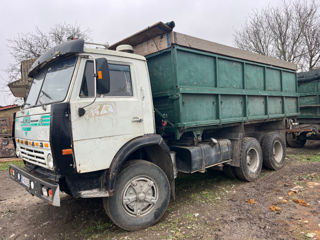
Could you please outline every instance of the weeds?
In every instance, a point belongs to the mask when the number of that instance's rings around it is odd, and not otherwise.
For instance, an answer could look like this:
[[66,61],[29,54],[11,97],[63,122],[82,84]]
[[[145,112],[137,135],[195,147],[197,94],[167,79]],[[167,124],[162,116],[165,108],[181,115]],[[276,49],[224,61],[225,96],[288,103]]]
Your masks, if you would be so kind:
[[307,154],[298,155],[288,154],[287,157],[290,158],[294,159],[298,161],[302,161],[306,162],[304,161],[315,162],[320,162],[320,155],[316,154],[317,155],[305,155]]
[[19,167],[24,167],[24,165],[23,161],[10,161],[8,162],[0,162],[0,171],[8,171],[10,163],[11,164],[13,164]]

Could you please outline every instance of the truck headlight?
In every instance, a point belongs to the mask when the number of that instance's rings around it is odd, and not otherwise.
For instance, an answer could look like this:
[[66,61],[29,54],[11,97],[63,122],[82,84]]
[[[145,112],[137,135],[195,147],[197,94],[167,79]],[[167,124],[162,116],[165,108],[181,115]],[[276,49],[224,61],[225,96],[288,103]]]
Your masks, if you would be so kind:
[[53,159],[50,153],[47,155],[47,163],[48,167],[52,169],[53,167]]

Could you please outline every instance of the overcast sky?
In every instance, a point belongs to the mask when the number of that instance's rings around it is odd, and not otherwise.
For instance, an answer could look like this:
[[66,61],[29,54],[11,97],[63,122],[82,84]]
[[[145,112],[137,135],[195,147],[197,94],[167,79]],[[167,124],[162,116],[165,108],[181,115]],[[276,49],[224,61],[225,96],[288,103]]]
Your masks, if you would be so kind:
[[39,27],[42,31],[47,31],[56,24],[66,23],[71,24],[77,24],[81,26],[85,29],[90,29],[89,37],[95,42],[112,44],[138,31],[159,21],[167,22],[173,20],[176,24],[175,31],[183,33],[228,45],[233,45],[233,34],[245,24],[248,17],[254,9],[260,9],[269,5],[274,6],[282,3],[278,0],[187,0],[176,1],[160,0],[134,0],[130,1],[118,0],[54,0],[50,1],[40,0],[6,0],[1,2],[0,27],[0,105],[12,104],[14,98],[6,96],[3,92],[8,78],[6,71],[8,64],[14,62],[8,50],[7,43],[7,39],[14,39],[20,33],[26,33],[34,31],[35,27]]

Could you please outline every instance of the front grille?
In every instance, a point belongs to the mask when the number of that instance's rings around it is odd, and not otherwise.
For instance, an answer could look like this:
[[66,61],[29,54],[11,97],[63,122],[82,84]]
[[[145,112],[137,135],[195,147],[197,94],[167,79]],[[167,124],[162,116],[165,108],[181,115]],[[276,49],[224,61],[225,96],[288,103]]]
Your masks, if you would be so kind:
[[46,165],[45,156],[44,152],[42,151],[37,150],[23,146],[24,147],[20,147],[21,157],[24,161],[26,161],[39,165]]

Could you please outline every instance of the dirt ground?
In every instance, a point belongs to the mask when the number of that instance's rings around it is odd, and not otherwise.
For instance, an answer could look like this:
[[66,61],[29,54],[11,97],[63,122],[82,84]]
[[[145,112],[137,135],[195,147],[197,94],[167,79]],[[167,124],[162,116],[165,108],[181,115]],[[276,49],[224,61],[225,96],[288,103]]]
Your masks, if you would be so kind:
[[73,199],[67,196],[62,197],[62,206],[59,208],[51,206],[39,199],[30,195],[20,186],[9,179],[6,171],[0,171],[0,239],[238,239],[320,239],[320,142],[310,142],[304,149],[288,149],[287,165],[279,171],[263,171],[260,179],[252,183],[246,183],[226,178],[221,171],[209,171],[205,173],[179,176],[176,183],[177,201],[171,201],[168,211],[158,224],[147,229],[135,232],[126,232],[113,225],[105,214],[100,199]]

